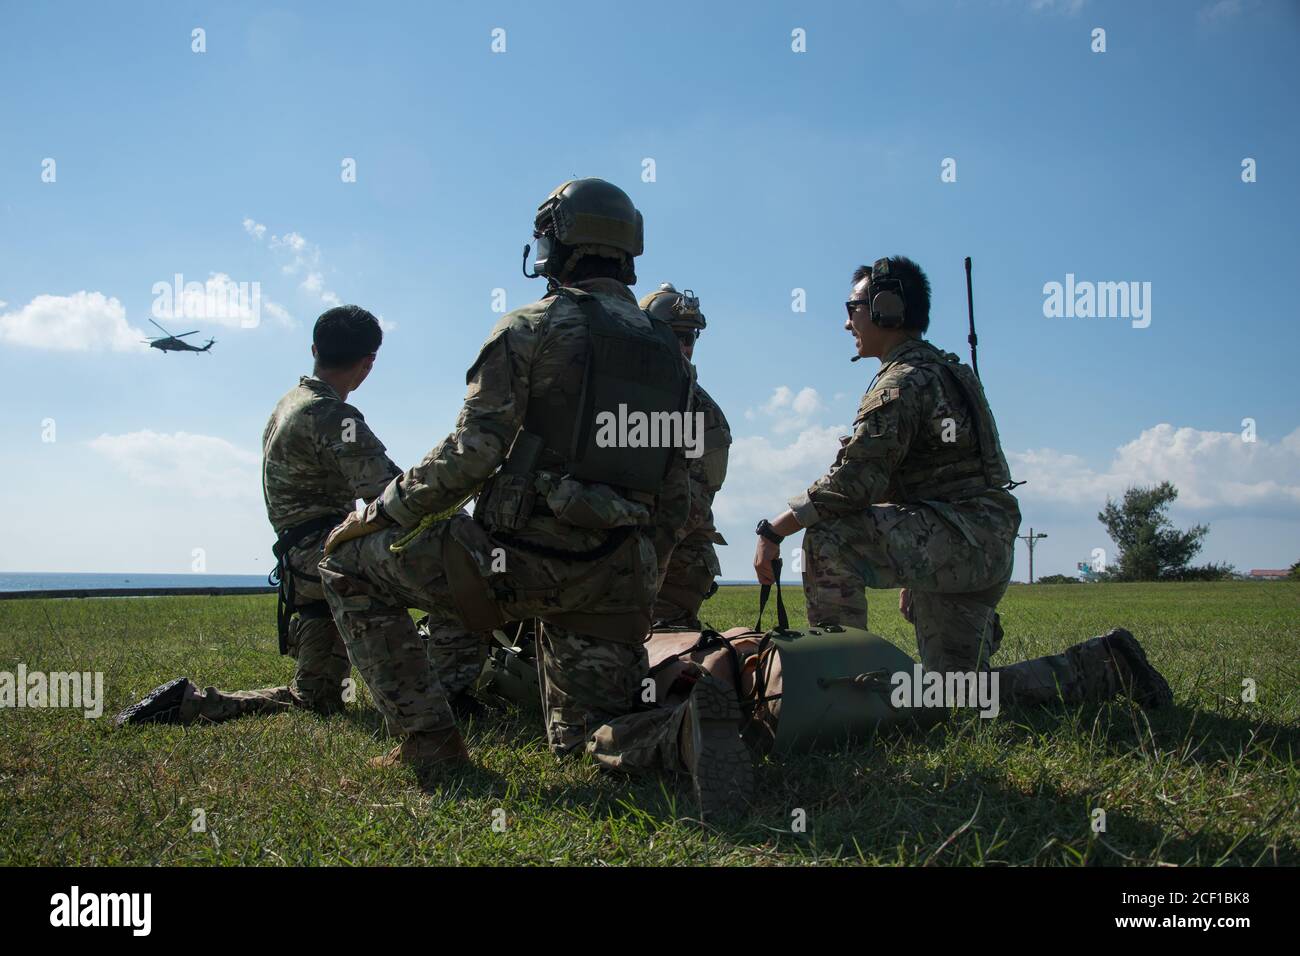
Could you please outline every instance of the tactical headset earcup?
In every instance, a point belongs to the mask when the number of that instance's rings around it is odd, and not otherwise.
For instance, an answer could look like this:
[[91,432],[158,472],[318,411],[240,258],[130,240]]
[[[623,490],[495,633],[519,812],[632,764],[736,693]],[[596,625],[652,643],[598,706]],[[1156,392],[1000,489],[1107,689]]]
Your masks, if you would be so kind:
[[871,320],[876,324],[885,328],[899,328],[905,320],[905,307],[903,297],[892,291],[881,291],[872,297],[871,304]]

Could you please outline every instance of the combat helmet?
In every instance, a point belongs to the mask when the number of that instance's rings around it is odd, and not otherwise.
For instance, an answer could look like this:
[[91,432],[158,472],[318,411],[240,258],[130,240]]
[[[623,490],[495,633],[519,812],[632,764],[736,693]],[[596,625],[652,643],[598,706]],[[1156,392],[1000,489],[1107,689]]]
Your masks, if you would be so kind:
[[640,300],[639,305],[653,317],[665,321],[676,331],[692,330],[701,331],[706,327],[706,320],[700,309],[699,300],[690,288],[680,293],[672,283],[665,282],[654,292],[647,295]]
[[636,281],[633,259],[643,253],[644,237],[643,218],[626,193],[611,183],[597,178],[568,180],[554,189],[539,207],[535,219],[533,236],[537,241],[537,254],[533,274],[557,280],[585,254],[617,259],[624,264],[622,281],[630,285]]

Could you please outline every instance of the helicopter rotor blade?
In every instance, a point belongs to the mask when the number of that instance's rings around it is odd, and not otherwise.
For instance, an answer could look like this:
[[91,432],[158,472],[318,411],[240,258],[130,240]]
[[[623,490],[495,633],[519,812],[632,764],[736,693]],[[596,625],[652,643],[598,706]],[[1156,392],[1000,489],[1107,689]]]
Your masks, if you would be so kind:
[[162,325],[150,317],[149,321],[162,331],[164,332],[167,337],[172,337],[172,333],[165,329]]
[[188,332],[179,334],[173,337],[178,339],[194,334],[195,334],[200,330],[193,330]]

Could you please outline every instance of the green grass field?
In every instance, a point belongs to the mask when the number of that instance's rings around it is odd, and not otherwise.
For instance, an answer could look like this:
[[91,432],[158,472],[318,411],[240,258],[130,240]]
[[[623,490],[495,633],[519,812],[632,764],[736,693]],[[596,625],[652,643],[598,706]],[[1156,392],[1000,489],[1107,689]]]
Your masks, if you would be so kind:
[[[456,772],[434,793],[420,793],[407,771],[366,769],[363,761],[388,747],[364,691],[347,714],[329,719],[293,712],[211,726],[112,729],[111,715],[154,685],[178,675],[232,690],[286,682],[292,663],[276,655],[272,597],[0,601],[0,670],[103,671],[105,717],[91,721],[70,710],[0,710],[0,864],[834,864],[1295,864],[1300,861],[1300,680],[1300,584],[1217,584],[1013,586],[1000,609],[1007,633],[1000,662],[1056,651],[1117,624],[1128,626],[1175,689],[1175,707],[1148,715],[1121,702],[1062,711],[1004,712],[996,719],[963,718],[924,734],[893,733],[838,751],[762,763],[757,803],[748,821],[720,830],[694,824],[688,792],[671,778],[604,775],[581,759],[557,762],[542,745],[540,722],[513,712],[474,723],[466,734],[478,768]],[[717,628],[753,623],[756,588],[725,588],[705,606],[704,619]],[[872,628],[911,652],[913,640],[890,592],[871,593]],[[1093,808],[1106,810],[1106,832],[1092,833]],[[1241,701],[1245,677],[1258,685],[1255,703]],[[791,617],[802,622],[802,599],[793,588]],[[206,814],[206,832],[192,832],[195,809]],[[802,809],[807,831],[791,831]]]

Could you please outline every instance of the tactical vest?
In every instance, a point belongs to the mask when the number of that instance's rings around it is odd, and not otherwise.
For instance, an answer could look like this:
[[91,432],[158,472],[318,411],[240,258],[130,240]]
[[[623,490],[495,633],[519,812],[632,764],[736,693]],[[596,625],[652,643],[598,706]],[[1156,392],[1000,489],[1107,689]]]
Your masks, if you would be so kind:
[[928,343],[920,343],[932,353],[934,359],[909,362],[933,371],[954,388],[966,405],[976,446],[974,450],[958,442],[935,444],[921,454],[909,454],[899,466],[895,479],[902,501],[944,500],[970,496],[990,489],[1005,489],[1013,485],[1008,465],[1001,448],[997,427],[982,386],[971,369],[952,354],[943,352]]
[[[555,293],[571,300],[581,309],[587,325],[588,347],[580,378],[543,396],[532,396],[525,418],[524,430],[542,439],[539,467],[553,469],[585,483],[605,483],[618,489],[654,495],[659,493],[676,449],[671,445],[629,447],[616,427],[625,422],[645,421],[642,438],[662,437],[661,422],[685,417],[692,383],[675,336],[668,324],[650,319],[649,329],[638,329],[613,318],[594,295],[579,290],[561,288]],[[608,419],[604,415],[613,416],[616,441],[609,443]]]

